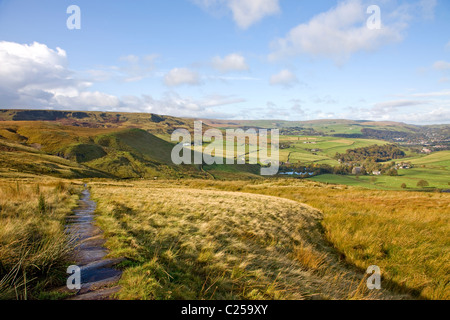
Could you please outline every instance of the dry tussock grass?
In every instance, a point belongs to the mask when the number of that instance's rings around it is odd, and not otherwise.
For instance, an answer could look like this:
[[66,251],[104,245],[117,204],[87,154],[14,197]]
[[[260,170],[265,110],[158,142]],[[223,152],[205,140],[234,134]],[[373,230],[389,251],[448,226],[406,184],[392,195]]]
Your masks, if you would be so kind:
[[362,270],[366,270],[369,265],[378,265],[383,271],[383,287],[426,299],[450,299],[450,244],[448,236],[450,232],[450,195],[443,193],[432,193],[397,191],[381,191],[360,189],[344,186],[327,185],[314,182],[289,179],[275,179],[271,180],[247,182],[243,181],[181,181],[177,183],[193,188],[236,191],[270,195],[289,199],[308,204],[320,210],[325,215],[322,224],[326,238],[340,253],[346,261]]
[[124,266],[124,273],[120,284],[123,288],[117,297],[124,299],[308,299],[312,298],[331,299],[350,299],[359,294],[358,298],[393,298],[386,292],[363,292],[359,287],[364,274],[358,274],[343,267],[334,251],[323,238],[320,221],[323,216],[318,210],[294,201],[268,196],[232,192],[194,189],[163,182],[138,182],[125,184],[96,183],[92,185],[93,195],[98,202],[98,221],[108,240],[106,244],[113,256],[125,256],[130,260]]
[[0,299],[30,299],[38,298],[42,290],[58,283],[60,275],[64,275],[63,267],[71,250],[70,242],[64,231],[65,217],[76,204],[75,188],[69,184],[58,180],[36,181],[32,182],[0,180]]

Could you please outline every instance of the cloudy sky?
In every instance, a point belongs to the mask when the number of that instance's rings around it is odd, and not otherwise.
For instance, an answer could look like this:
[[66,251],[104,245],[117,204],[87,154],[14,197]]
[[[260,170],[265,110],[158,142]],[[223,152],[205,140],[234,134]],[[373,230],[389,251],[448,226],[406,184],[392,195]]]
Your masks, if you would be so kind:
[[[0,108],[37,108],[41,109],[146,112],[179,116],[231,119],[270,119],[303,120],[337,118],[400,121],[419,124],[450,123],[450,0],[347,0],[343,1],[277,0],[150,0],[146,1],[58,0],[0,0]],[[81,29],[69,29],[67,8],[74,3],[81,11]],[[380,7],[380,21],[373,8]]]

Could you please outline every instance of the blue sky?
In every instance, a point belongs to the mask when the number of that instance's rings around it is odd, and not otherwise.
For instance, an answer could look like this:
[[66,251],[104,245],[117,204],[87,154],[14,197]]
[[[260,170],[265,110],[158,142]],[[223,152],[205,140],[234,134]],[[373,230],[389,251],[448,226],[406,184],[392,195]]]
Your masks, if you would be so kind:
[[[126,1],[0,0],[0,108],[25,108],[146,112],[182,116],[229,119],[270,119],[303,120],[339,118],[396,121],[421,124],[450,123],[450,3],[445,0],[375,0],[318,1],[296,0],[172,0]],[[80,7],[81,30],[68,30],[66,23],[70,15],[66,11],[71,4]],[[372,5],[380,7],[381,29],[369,29],[367,8]]]

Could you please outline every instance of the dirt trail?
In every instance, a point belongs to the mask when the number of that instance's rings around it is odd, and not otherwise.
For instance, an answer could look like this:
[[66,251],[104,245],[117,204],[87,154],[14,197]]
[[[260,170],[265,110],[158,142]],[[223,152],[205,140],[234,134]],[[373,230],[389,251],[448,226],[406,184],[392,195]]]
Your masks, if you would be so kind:
[[111,296],[119,290],[117,283],[120,279],[122,272],[112,267],[124,260],[122,259],[104,259],[108,252],[104,245],[105,241],[102,236],[102,232],[94,223],[94,214],[96,207],[96,203],[90,199],[90,192],[86,188],[82,193],[78,208],[74,210],[72,215],[68,217],[66,229],[68,233],[76,238],[76,248],[73,254],[73,260],[77,266],[81,267],[81,289],[77,291],[76,296],[70,298],[70,300],[109,300]]

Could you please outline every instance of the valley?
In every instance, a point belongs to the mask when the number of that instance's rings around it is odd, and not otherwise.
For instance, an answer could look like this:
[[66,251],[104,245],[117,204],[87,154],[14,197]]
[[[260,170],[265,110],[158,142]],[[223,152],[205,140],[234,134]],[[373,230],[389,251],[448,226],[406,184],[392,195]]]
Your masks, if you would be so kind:
[[[75,206],[86,183],[96,204],[95,223],[103,232],[109,259],[122,261],[116,267],[121,273],[121,278],[108,298],[130,300],[220,300],[401,299],[449,299],[448,281],[450,198],[446,192],[450,187],[450,152],[445,150],[425,154],[388,140],[320,135],[281,134],[280,139],[280,174],[267,177],[260,176],[261,164],[173,165],[170,155],[175,145],[171,140],[171,133],[179,127],[193,131],[194,121],[190,119],[138,114],[0,111],[0,203],[2,224],[0,230],[0,286],[0,299],[66,299],[74,296],[54,289],[63,284],[74,243],[64,237],[64,219]],[[377,264],[383,271],[383,290],[368,291],[366,269]],[[205,121],[205,130],[213,128],[227,129],[256,124],[270,128],[274,122],[240,123]],[[353,134],[353,124],[320,124],[322,133],[327,125],[339,134]],[[409,126],[388,124],[389,131],[408,132]],[[281,173],[310,172],[307,176]],[[387,124],[370,123],[374,127],[384,128]],[[355,167],[368,168],[354,175]],[[275,123],[290,129],[287,123]],[[372,152],[370,157],[360,156]]]

